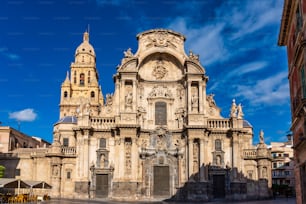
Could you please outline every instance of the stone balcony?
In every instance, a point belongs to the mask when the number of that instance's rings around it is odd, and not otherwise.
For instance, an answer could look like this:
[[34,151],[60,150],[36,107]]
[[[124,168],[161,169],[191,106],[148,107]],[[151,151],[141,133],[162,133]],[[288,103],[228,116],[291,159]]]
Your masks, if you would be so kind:
[[257,150],[255,149],[247,149],[243,150],[243,155],[244,159],[256,159],[257,155]]
[[230,129],[232,127],[231,122],[229,119],[208,119],[207,122],[207,126],[208,128],[221,129]]
[[91,125],[93,128],[98,129],[110,129],[114,127],[115,127],[116,122],[114,117],[91,117],[90,119]]
[[61,153],[65,156],[76,156],[76,147],[66,147],[62,146],[61,149]]

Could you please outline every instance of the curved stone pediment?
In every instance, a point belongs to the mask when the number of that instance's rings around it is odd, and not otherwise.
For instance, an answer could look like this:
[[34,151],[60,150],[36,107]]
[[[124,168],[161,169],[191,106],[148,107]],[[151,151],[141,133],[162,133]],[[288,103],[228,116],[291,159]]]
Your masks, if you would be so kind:
[[184,50],[184,44],[185,38],[184,36],[180,34],[170,30],[160,29],[153,29],[155,30],[150,30],[142,33],[137,36],[137,38],[139,42],[138,50],[136,54],[135,54],[138,58],[140,62],[146,58],[148,56],[154,53],[168,53],[176,57],[180,62],[182,65],[187,57]]

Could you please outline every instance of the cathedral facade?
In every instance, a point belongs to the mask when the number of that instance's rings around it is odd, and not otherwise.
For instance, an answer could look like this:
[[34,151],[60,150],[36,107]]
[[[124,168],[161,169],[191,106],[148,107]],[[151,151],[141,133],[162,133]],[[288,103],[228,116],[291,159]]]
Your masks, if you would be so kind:
[[46,164],[45,176],[52,186],[51,196],[56,197],[81,198],[98,198],[140,200],[162,199],[207,201],[217,198],[234,200],[266,198],[270,196],[271,178],[271,165],[270,154],[264,142],[263,133],[260,134],[260,144],[252,146],[253,128],[244,118],[241,104],[236,104],[235,100],[228,102],[232,103],[229,118],[221,117],[220,109],[215,102],[213,94],[206,93],[208,79],[204,67],[200,64],[199,56],[190,51],[187,55],[184,50],[185,37],[181,34],[170,30],[154,29],[138,34],[138,51],[132,54],[131,48],[124,52],[124,56],[114,75],[115,93],[103,95],[99,82],[94,47],[89,42],[89,34],[85,32],[81,43],[75,53],[75,61],[71,63],[70,71],[61,86],[60,109],[60,119],[54,126],[54,138],[52,146],[42,156]]

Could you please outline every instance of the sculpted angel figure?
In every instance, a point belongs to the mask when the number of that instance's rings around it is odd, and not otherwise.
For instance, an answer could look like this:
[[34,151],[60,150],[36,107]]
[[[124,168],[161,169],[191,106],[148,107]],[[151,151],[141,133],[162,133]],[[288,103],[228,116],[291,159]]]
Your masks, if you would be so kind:
[[133,53],[131,52],[131,48],[129,48],[125,51],[124,52],[124,57],[127,58],[133,57]]
[[242,119],[244,115],[242,110],[242,106],[240,103],[237,107],[237,117],[238,119]]

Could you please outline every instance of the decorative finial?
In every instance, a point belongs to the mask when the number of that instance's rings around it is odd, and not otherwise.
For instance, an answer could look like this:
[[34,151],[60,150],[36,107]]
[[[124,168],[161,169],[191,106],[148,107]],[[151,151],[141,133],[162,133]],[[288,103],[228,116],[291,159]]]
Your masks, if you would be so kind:
[[66,78],[68,81],[69,79],[69,71],[67,71]]
[[85,41],[89,42],[89,34],[86,30],[86,32],[84,32],[83,37],[83,41]]

